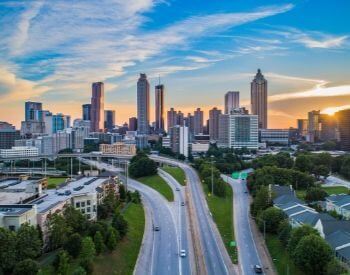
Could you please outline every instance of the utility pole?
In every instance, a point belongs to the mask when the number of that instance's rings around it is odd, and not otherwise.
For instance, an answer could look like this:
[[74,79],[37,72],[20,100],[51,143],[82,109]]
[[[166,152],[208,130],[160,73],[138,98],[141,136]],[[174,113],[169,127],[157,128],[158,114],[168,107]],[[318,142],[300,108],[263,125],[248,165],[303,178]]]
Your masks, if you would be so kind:
[[44,173],[46,179],[47,175],[47,161],[45,157],[44,162],[44,171],[45,175]]
[[126,189],[125,187],[127,193],[128,191],[128,161],[124,162],[126,163],[125,167],[126,171],[125,170],[126,178]]
[[71,172],[71,181],[73,177],[73,161],[71,156],[70,160]]
[[211,190],[212,196],[214,194],[213,189],[213,180],[214,182],[213,175],[213,160],[214,156],[212,154],[211,157]]

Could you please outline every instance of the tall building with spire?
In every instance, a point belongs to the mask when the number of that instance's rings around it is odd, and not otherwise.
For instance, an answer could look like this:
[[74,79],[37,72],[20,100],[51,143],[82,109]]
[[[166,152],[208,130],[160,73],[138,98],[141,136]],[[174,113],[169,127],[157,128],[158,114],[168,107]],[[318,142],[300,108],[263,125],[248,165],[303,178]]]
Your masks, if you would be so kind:
[[91,115],[90,113],[91,121],[91,132],[96,132],[103,131],[104,129],[104,83],[102,82],[96,82],[92,84],[92,88],[91,109]]
[[159,85],[156,85],[155,88],[155,129],[156,133],[163,133],[165,128],[164,125],[164,85],[163,85],[159,83]]
[[259,68],[255,77],[251,83],[251,113],[254,115],[258,115],[258,124],[259,128],[264,129],[268,128],[268,115],[267,111],[268,95],[268,85],[267,81],[262,74],[260,69]]
[[150,116],[150,87],[146,74],[142,73],[141,73],[137,83],[137,126],[137,130],[139,134],[149,134]]

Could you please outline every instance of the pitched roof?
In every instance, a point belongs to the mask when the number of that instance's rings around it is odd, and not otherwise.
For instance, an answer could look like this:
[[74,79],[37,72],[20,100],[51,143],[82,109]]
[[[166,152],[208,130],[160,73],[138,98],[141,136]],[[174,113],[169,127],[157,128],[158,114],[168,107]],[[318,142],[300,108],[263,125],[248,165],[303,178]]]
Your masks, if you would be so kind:
[[330,234],[326,237],[326,240],[333,249],[335,249],[340,246],[350,243],[350,232],[347,232],[343,230],[338,230]]
[[322,220],[323,230],[323,231],[326,237],[331,234],[337,231],[342,230],[350,233],[350,221],[344,220],[324,220],[323,222]]
[[273,198],[273,203],[278,206],[281,205],[291,202],[295,202],[301,204],[305,204],[305,203],[294,196],[290,195],[283,195],[278,197],[274,199]]
[[289,195],[294,196],[294,192],[291,186],[272,185],[270,185],[270,188],[271,190],[276,196],[277,197],[284,195]]
[[307,224],[313,226],[316,224],[319,219],[319,213],[308,210],[304,212],[299,214],[293,215],[292,218],[294,220],[301,224]]

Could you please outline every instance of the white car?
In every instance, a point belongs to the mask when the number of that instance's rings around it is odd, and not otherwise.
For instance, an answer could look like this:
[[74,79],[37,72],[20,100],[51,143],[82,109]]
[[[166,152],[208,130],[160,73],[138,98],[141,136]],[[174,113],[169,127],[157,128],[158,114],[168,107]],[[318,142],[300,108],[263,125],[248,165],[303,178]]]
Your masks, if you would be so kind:
[[180,250],[180,257],[186,257],[186,250]]

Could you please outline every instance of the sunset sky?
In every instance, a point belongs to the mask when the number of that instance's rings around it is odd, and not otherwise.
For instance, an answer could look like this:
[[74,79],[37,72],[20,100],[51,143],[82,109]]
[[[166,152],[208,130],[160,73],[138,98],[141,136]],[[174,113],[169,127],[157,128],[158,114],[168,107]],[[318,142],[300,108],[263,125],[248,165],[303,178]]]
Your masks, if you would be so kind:
[[[269,128],[280,128],[295,126],[296,118],[304,118],[309,110],[320,109],[330,113],[343,108],[350,108],[350,0],[302,0],[289,1],[279,0],[222,0],[218,1],[200,0],[54,0],[26,1],[0,0],[0,121],[6,121],[19,126],[24,117],[24,100],[43,101],[44,108],[54,112],[69,114],[74,118],[81,117],[81,104],[90,102],[91,82],[104,81],[106,90],[105,109],[115,109],[118,124],[125,122],[130,117],[136,115],[136,84],[139,72],[145,72],[150,79],[152,108],[154,103],[154,85],[158,83],[159,74],[166,88],[166,109],[173,107],[186,113],[200,107],[207,110],[215,106],[223,108],[224,94],[229,90],[240,90],[242,104],[249,107],[250,83],[259,67],[269,82]],[[155,117],[152,109],[151,118]]]

